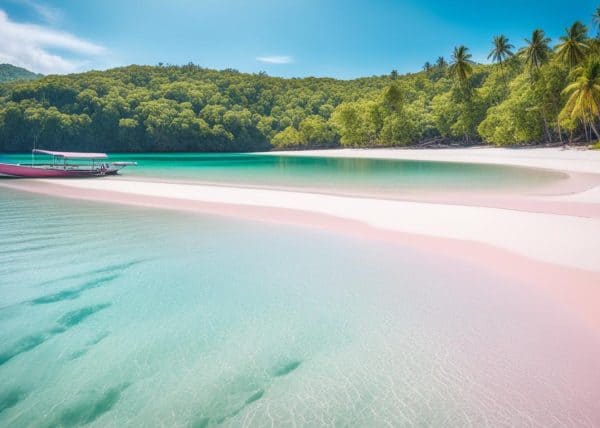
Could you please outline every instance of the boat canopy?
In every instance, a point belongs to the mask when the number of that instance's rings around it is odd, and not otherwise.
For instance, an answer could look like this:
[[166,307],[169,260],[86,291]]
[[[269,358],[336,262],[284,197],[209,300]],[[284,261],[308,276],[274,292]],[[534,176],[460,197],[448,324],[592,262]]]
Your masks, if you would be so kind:
[[38,154],[44,154],[63,158],[68,159],[105,159],[109,156],[105,153],[94,153],[72,152],[64,152],[44,150],[39,149],[35,149],[31,152]]

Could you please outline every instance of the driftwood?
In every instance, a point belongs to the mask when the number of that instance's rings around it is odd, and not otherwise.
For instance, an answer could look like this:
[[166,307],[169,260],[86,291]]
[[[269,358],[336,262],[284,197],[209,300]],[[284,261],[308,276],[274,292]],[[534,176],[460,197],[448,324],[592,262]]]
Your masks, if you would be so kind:
[[438,136],[436,137],[421,141],[413,145],[410,145],[410,147],[415,148],[439,148],[462,147],[471,147],[482,143],[479,141],[473,141],[467,142],[463,140],[457,140],[445,137]]
[[[468,142],[464,140],[438,136],[412,144],[406,147],[417,149],[423,148],[424,149],[469,147],[478,146],[490,146],[478,140]],[[515,149],[525,148],[546,147],[560,147],[564,146],[579,147],[585,147],[590,144],[583,135],[578,135],[569,141],[565,140],[561,141],[543,142],[534,142],[515,144],[504,146]]]

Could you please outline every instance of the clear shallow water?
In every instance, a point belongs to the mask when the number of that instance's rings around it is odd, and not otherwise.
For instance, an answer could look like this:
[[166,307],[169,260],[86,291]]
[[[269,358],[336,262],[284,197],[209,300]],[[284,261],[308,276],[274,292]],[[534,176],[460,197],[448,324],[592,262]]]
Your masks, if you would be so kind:
[[464,425],[593,426],[600,425],[600,340],[565,309],[522,284],[508,283],[457,261],[435,259],[405,247],[342,237],[314,231],[217,218],[61,200],[0,189],[0,385],[0,426],[193,426],[309,426]]
[[[123,173],[124,177],[157,178],[241,185],[305,188],[356,194],[384,194],[391,196],[412,191],[491,191],[511,189],[531,190],[566,179],[564,174],[548,171],[504,166],[435,162],[365,159],[353,159],[264,155],[254,154],[113,154],[110,159],[138,162],[138,166],[125,169]],[[31,162],[31,155],[0,155],[0,162]]]

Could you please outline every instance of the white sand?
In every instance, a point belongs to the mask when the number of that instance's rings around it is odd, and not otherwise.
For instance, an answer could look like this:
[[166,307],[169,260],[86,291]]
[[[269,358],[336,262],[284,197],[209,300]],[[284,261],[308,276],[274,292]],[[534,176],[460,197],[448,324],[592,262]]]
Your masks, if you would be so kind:
[[486,243],[538,261],[548,262],[563,266],[600,272],[600,219],[469,206],[411,202],[336,196],[289,191],[241,188],[173,183],[128,181],[121,179],[104,178],[79,180],[38,180],[65,188],[78,188],[147,196],[165,200],[165,206],[172,200],[178,200],[290,209],[359,221],[379,229],[436,237],[456,239]]
[[[570,173],[600,174],[600,150],[553,148],[522,148],[518,149],[481,146],[480,147],[452,149],[416,149],[392,148],[372,149],[341,149],[274,152],[264,152],[263,154],[294,156],[321,156],[347,158],[393,159],[404,160],[439,161],[461,163],[471,163],[505,165],[547,169]],[[542,198],[548,201],[595,203],[600,204],[600,185],[581,193]]]
[[476,147],[474,148],[446,149],[348,149],[316,150],[292,152],[268,152],[264,154],[271,154],[293,156],[317,156],[363,158],[419,160],[511,165],[550,169],[565,171],[600,174],[600,151],[554,148],[535,148],[517,149],[486,147]]

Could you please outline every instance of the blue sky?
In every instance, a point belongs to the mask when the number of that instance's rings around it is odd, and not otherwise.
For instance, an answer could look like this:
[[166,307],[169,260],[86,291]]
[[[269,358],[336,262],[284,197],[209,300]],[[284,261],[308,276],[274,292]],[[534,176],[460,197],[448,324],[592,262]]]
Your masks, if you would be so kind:
[[419,70],[425,61],[434,61],[440,54],[448,58],[454,46],[464,44],[470,47],[475,59],[485,63],[491,39],[495,34],[505,33],[518,47],[534,28],[541,27],[555,40],[576,19],[590,25],[591,13],[599,3],[592,0],[551,0],[539,1],[517,0],[492,1],[460,0],[375,0],[369,1],[343,0],[172,0],[168,1],[150,0],[0,0],[0,62],[8,62],[44,73],[63,73],[131,64],[184,63],[191,62],[210,68],[234,68],[246,72],[264,71],[276,76],[327,76],[345,78],[385,74],[396,68],[401,73]]

